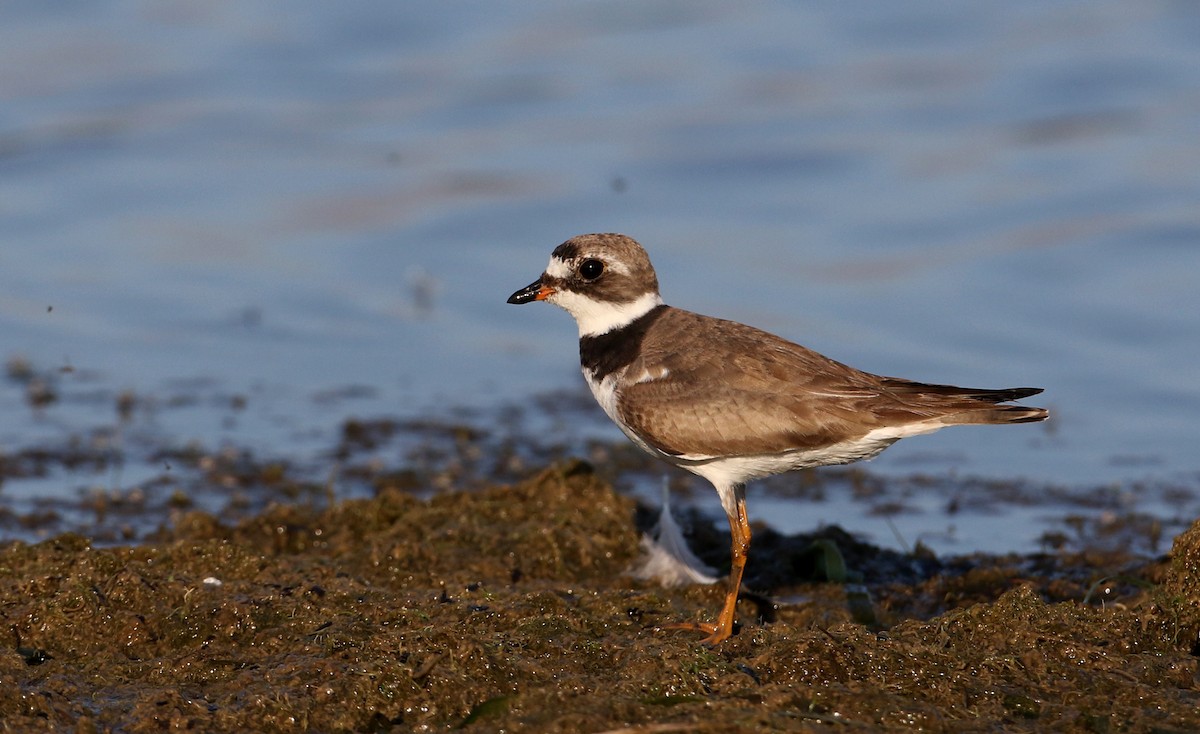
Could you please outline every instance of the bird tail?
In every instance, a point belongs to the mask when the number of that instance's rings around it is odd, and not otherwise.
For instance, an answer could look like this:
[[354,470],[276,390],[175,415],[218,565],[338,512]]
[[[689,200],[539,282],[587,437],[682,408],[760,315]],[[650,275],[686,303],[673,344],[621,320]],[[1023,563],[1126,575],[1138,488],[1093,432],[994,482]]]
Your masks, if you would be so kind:
[[942,413],[938,421],[944,425],[1027,423],[1043,421],[1049,417],[1049,411],[1044,408],[1003,404],[1042,393],[1043,389],[1026,387],[999,389],[981,389],[913,382],[894,378],[885,378],[885,384],[897,393],[916,398],[917,402],[940,406]]
[[951,414],[944,417],[942,421],[948,425],[983,424],[1005,424],[1038,422],[1048,419],[1049,411],[1042,408],[1013,405],[1001,405],[988,408],[978,408]]

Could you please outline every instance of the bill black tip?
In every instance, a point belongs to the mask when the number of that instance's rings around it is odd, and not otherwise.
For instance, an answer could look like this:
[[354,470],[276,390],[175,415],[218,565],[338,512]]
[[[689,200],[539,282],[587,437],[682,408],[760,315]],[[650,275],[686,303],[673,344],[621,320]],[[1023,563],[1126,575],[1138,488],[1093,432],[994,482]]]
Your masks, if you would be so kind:
[[507,298],[507,303],[512,304],[522,304],[531,302],[537,299],[537,297],[543,285],[540,278],[529,285],[515,292]]

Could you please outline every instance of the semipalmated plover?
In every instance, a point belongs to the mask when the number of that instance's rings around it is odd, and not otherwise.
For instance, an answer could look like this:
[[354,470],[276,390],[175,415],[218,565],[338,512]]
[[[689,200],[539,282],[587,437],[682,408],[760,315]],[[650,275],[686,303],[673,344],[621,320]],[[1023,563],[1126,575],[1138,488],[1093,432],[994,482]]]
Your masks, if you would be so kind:
[[654,456],[709,480],[717,491],[730,523],[732,564],[725,601],[715,623],[680,625],[709,633],[704,643],[720,643],[733,632],[737,598],[751,537],[743,490],[747,481],[799,469],[846,463],[871,458],[901,438],[928,433],[950,425],[1028,423],[1047,419],[1047,410],[1005,403],[1040,393],[1039,388],[977,389],[922,383],[863,372],[756,328],[667,306],[660,296],[657,278],[646,251],[634,240],[621,234],[589,234],[572,238],[555,248],[545,271],[535,282],[509,296],[508,303],[519,304],[543,300],[566,309],[578,323],[582,372],[599,405],[634,443]]

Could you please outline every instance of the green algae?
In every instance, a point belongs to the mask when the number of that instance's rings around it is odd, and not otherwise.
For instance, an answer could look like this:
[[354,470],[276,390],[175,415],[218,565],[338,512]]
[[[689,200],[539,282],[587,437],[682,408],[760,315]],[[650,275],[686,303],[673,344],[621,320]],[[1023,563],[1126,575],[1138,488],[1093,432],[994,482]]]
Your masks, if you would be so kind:
[[[1200,694],[1194,640],[1200,621],[1200,525],[1180,537],[1167,564],[1075,557],[977,559],[914,578],[888,581],[877,570],[906,559],[839,542],[852,570],[867,574],[863,589],[797,576],[813,540],[769,539],[751,552],[772,554],[757,588],[789,603],[742,602],[740,633],[714,649],[699,645],[695,633],[662,629],[667,623],[710,617],[720,601],[720,587],[663,590],[625,577],[637,547],[634,505],[578,462],[552,466],[520,484],[422,498],[384,488],[376,498],[338,502],[323,510],[279,503],[233,525],[193,511],[143,545],[97,547],[79,534],[0,548],[0,619],[8,641],[0,656],[0,729],[96,731],[805,731],[832,726],[851,731],[1183,731],[1200,729]],[[1097,576],[1064,573],[1064,566],[1086,562],[1118,565],[1133,579],[1117,603],[1082,604]],[[870,627],[854,619],[863,590],[875,607]]]

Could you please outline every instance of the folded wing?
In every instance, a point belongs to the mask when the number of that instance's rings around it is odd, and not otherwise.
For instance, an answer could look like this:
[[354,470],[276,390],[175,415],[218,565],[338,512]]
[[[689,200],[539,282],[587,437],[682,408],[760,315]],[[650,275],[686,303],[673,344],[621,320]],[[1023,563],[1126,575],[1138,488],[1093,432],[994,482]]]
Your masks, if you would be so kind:
[[[919,424],[949,425],[971,423],[1005,423],[1043,420],[1047,414],[1043,409],[1000,404],[1042,392],[1034,388],[984,390],[927,384],[865,373],[753,327],[670,308],[642,343],[642,352],[627,374],[648,376],[644,381],[624,387],[617,404],[625,423],[656,448],[671,455],[692,457],[744,455],[818,449],[863,437],[873,429]],[[691,344],[695,338],[713,348],[683,352],[676,348],[685,338]]]

